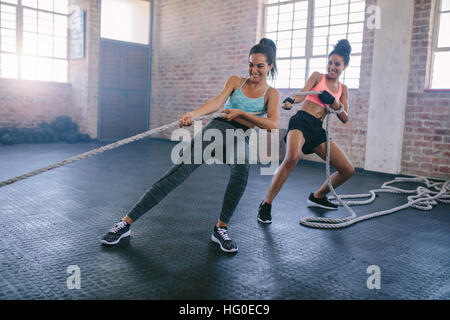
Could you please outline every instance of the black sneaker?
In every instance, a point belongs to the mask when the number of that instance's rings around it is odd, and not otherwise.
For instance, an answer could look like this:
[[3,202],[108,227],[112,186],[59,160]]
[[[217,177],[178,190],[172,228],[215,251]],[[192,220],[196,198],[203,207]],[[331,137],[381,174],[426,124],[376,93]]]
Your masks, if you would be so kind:
[[338,206],[337,205],[330,202],[326,197],[322,198],[319,199],[314,197],[314,193],[311,193],[309,197],[307,202],[309,207],[318,207],[326,209],[334,210],[338,208]]
[[110,245],[114,245],[118,243],[123,238],[130,236],[131,233],[130,226],[126,221],[121,220],[121,221],[115,223],[113,226],[105,236],[101,239],[101,243],[103,244]]
[[263,202],[262,202],[259,207],[258,214],[258,218],[257,218],[259,222],[268,224],[272,222],[271,215],[271,204]]
[[214,228],[213,232],[211,236],[211,240],[216,243],[220,245],[221,250],[228,253],[232,253],[238,251],[238,247],[236,243],[230,239],[230,238],[227,231],[227,227],[221,227],[217,228],[215,225]]

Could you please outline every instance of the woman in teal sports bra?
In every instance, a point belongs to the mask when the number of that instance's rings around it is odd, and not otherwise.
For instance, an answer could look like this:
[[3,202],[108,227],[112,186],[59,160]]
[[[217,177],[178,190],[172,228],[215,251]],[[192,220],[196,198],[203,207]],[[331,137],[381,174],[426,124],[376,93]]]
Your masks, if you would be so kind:
[[[249,54],[249,79],[233,76],[228,79],[221,93],[198,108],[183,115],[180,120],[180,127],[193,125],[193,119],[216,112],[225,104],[225,116],[221,118],[215,118],[204,128],[202,134],[209,129],[215,129],[220,131],[225,139],[226,129],[241,129],[245,131],[250,128],[257,127],[265,129],[277,129],[278,117],[279,94],[277,90],[267,85],[267,76],[274,77],[276,73],[276,46],[272,40],[263,38],[258,44],[252,47]],[[102,244],[111,245],[117,244],[122,239],[130,235],[130,225],[162,200],[167,195],[189,177],[201,164],[196,164],[192,160],[190,164],[184,163],[173,165],[165,175],[152,185],[137,204],[127,213],[123,219],[115,223],[106,235],[101,240]],[[217,223],[213,229],[211,240],[218,244],[223,252],[236,252],[238,248],[237,244],[230,238],[227,227],[230,220],[246,187],[249,169],[248,157],[246,155],[245,164],[237,164],[235,160],[229,165],[231,169],[231,175],[224,195],[222,209]],[[267,112],[267,117],[253,115],[249,112]],[[190,145],[192,159],[193,157],[195,136]],[[202,144],[202,155],[204,149],[210,142],[205,140]],[[245,138],[246,154],[248,156],[248,137]],[[225,153],[229,153],[226,146]],[[232,151],[236,158],[237,153]]]

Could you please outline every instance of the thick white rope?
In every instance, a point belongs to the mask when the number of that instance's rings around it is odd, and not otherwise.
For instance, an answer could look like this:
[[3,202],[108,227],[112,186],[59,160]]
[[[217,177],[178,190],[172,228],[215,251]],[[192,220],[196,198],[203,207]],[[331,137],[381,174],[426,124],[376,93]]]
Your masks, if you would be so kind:
[[[170,129],[179,125],[179,120],[170,123],[157,128],[153,129],[147,131],[125,139],[121,140],[87,152],[78,155],[35,170],[12,178],[4,181],[0,182],[0,188],[31,177],[57,168],[80,160],[86,158],[90,157],[94,155],[102,153],[124,145],[130,143],[143,139],[147,137],[164,131]],[[224,116],[223,112],[218,110],[218,112],[193,119],[195,120],[212,119],[218,117]],[[260,115],[266,112],[248,112],[251,114],[256,115]]]
[[[341,104],[341,109],[336,111],[325,105],[327,110],[326,119],[327,146],[326,151],[326,175],[328,186],[334,196],[329,199],[338,199],[334,203],[343,206],[351,215],[344,218],[335,218],[307,217],[300,220],[300,224],[312,228],[333,229],[344,228],[365,220],[389,214],[411,207],[421,210],[431,210],[438,202],[443,203],[450,203],[450,180],[439,182],[433,182],[424,177],[420,176],[410,178],[398,177],[383,184],[380,189],[370,190],[368,194],[338,195],[331,184],[330,171],[330,138],[329,115],[339,113],[343,107]],[[375,212],[362,216],[357,217],[356,212],[349,207],[352,205],[363,205],[372,203],[375,199],[377,193],[384,193],[411,194],[407,198],[408,202],[402,205],[382,211]],[[389,185],[398,182],[409,182],[424,183],[427,188],[420,186],[412,190],[407,190],[394,187]],[[342,199],[348,199],[365,198],[370,197],[369,199],[361,201],[342,201]]]
[[[0,182],[0,188],[31,177],[80,160],[124,145],[130,143],[143,139],[147,137],[164,131],[179,125],[179,121],[178,120],[162,126],[113,143],[104,146],[55,163],[35,170]],[[215,113],[197,118],[193,120],[211,119],[223,116],[222,110]],[[299,93],[298,95],[319,94],[320,92],[311,91]],[[261,115],[266,113],[264,112],[248,112],[249,114],[256,115]]]

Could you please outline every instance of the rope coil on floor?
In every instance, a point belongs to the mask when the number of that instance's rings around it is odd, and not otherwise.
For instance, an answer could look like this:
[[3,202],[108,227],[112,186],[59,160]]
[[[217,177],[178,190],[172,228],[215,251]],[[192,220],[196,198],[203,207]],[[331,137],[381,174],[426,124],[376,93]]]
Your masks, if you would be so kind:
[[[396,212],[410,207],[421,210],[430,210],[438,203],[450,203],[450,181],[434,182],[424,177],[420,176],[410,178],[398,177],[391,181],[385,182],[380,189],[371,190],[366,194],[338,195],[331,184],[330,163],[330,138],[329,115],[339,113],[340,110],[335,111],[325,104],[327,111],[325,118],[325,129],[327,134],[326,163],[326,176],[328,185],[333,195],[330,199],[335,199],[334,203],[343,206],[351,215],[344,218],[307,217],[300,220],[300,224],[307,227],[325,229],[336,229],[348,227],[356,223],[366,220]],[[408,202],[400,206],[385,210],[371,213],[363,216],[357,216],[354,210],[349,207],[353,205],[364,205],[372,203],[375,199],[377,193],[412,194],[407,197]],[[398,182],[409,182],[424,183],[427,188],[420,186],[412,190],[401,189],[389,185]],[[370,197],[369,199],[360,201],[344,201],[341,199],[349,199],[366,198]]]

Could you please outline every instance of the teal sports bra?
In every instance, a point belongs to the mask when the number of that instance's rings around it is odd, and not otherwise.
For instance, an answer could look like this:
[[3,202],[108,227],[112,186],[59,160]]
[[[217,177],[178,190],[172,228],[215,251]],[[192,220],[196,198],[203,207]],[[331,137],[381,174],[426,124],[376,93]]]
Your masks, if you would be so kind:
[[[266,108],[264,98],[266,93],[269,88],[268,84],[262,96],[258,98],[249,98],[244,95],[242,91],[242,87],[248,79],[246,79],[242,84],[238,90],[236,90],[230,95],[225,104],[224,109],[239,109],[245,112],[257,112],[266,113]],[[263,114],[256,116],[265,116]]]

